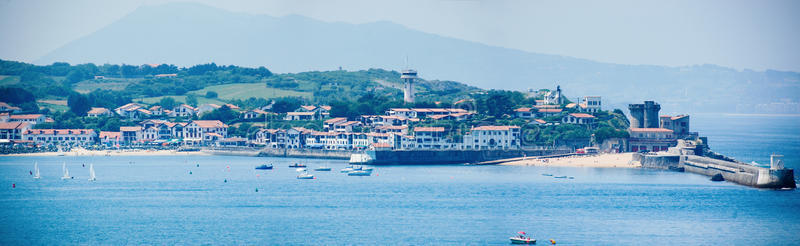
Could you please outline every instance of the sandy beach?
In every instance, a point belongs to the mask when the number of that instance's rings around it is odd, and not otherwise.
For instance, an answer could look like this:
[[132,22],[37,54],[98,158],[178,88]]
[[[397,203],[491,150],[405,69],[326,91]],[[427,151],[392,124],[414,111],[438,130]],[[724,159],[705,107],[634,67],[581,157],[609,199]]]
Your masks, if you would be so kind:
[[503,163],[501,165],[536,166],[555,166],[578,167],[616,168],[636,168],[641,167],[641,164],[632,160],[633,153],[620,153],[618,154],[603,154],[587,156],[576,156],[552,158],[540,158],[532,157],[522,160]]
[[[74,149],[72,151],[64,152],[64,156],[168,156],[173,155],[177,156],[192,155],[192,156],[199,155],[211,155],[208,153],[199,151],[181,152],[173,150],[96,150]],[[39,153],[28,153],[16,154],[2,155],[5,156],[58,156],[59,152],[41,152]]]

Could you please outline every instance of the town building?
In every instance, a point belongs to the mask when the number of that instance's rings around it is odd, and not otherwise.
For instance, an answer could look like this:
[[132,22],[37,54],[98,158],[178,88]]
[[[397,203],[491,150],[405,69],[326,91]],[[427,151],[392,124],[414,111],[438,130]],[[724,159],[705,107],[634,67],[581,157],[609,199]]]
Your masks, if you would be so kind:
[[648,151],[652,152],[665,151],[670,147],[674,147],[677,143],[677,139],[672,130],[663,128],[629,128],[629,147],[632,152]]
[[4,102],[0,102],[0,112],[11,113],[17,113],[21,111],[21,108],[12,106]]
[[602,110],[601,105],[601,97],[599,96],[584,96],[580,105],[581,112],[596,113]]
[[348,121],[343,123],[342,123],[334,126],[334,131],[339,132],[353,132],[355,127],[357,127],[361,126],[361,123],[358,121]]
[[284,120],[291,121],[298,121],[296,120],[307,121],[314,120],[318,119],[317,114],[316,112],[287,112],[287,114],[284,118]]
[[477,127],[473,127],[468,134],[464,136],[462,145],[463,149],[473,149],[477,150],[496,149],[518,149],[521,145],[521,138],[520,127],[516,126],[481,126]]
[[218,139],[226,138],[227,136],[228,125],[218,120],[194,120],[187,124],[183,129],[183,138],[185,143],[191,145],[206,145]]
[[142,119],[142,112],[138,110],[143,108],[143,106],[135,103],[129,103],[115,109],[114,111],[119,115],[124,118],[133,119]]
[[596,117],[592,115],[584,113],[570,113],[562,118],[562,123],[571,124],[590,125],[590,126],[595,124],[595,121]]
[[696,137],[698,133],[694,132],[690,132],[690,115],[680,115],[676,116],[662,115],[660,118],[660,122],[659,124],[661,128],[669,129],[673,131],[676,137],[681,139],[689,137]]
[[137,142],[141,139],[143,138],[143,130],[141,126],[123,126],[121,127],[120,128],[120,132],[122,136],[122,143],[129,145]]
[[452,149],[457,148],[457,144],[453,143],[451,139],[447,138],[446,132],[444,127],[414,127],[414,137],[415,145],[413,144],[409,145],[410,147],[418,149]]
[[324,121],[323,124],[323,130],[326,131],[333,131],[337,125],[347,122],[347,118],[343,117],[335,117],[337,118],[332,118]]
[[406,125],[397,126],[391,125],[386,125],[384,126],[379,126],[374,128],[375,132],[380,133],[393,133],[397,134],[404,135],[408,134],[408,126]]
[[174,107],[169,115],[171,117],[190,117],[197,114],[197,109],[189,105],[185,104],[184,104],[179,105]]
[[113,114],[109,109],[100,107],[92,107],[87,113],[87,117],[101,117],[112,116]]
[[527,107],[523,107],[515,109],[515,113],[517,118],[527,119],[534,118],[538,115],[536,115],[537,110],[533,108]]
[[153,106],[148,109],[154,116],[159,116],[164,115],[165,111],[161,106],[157,105]]
[[10,115],[8,122],[26,122],[32,124],[32,125],[41,123],[45,123],[47,118],[45,115],[41,114],[23,114],[21,115]]
[[562,92],[559,85],[555,91],[550,91],[545,94],[543,104],[560,105],[565,103],[566,99],[562,94]]
[[30,129],[22,133],[22,138],[25,140],[32,141],[37,144],[50,145],[79,146],[88,146],[96,143],[98,135],[93,129]]
[[32,125],[27,122],[0,122],[0,140],[5,140],[9,141],[14,140],[22,140],[22,133],[30,129]]
[[99,135],[99,140],[101,144],[102,145],[108,147],[118,147],[124,143],[123,141],[121,132],[101,131]]

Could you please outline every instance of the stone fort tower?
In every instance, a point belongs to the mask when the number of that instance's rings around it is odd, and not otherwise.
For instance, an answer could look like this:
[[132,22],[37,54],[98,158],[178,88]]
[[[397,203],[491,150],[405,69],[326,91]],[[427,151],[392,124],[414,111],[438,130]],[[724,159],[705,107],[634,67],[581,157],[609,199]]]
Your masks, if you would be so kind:
[[660,105],[652,101],[645,101],[644,104],[629,104],[630,116],[630,128],[659,128],[659,117]]

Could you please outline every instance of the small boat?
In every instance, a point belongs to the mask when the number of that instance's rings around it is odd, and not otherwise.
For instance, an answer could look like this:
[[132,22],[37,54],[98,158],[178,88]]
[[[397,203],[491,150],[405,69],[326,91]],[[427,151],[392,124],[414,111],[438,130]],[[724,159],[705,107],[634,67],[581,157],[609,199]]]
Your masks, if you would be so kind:
[[290,168],[294,168],[307,167],[305,164],[295,163],[291,165],[289,165]]
[[72,179],[72,178],[69,174],[69,172],[67,168],[65,163],[63,163],[62,166],[63,171],[64,175],[61,178],[62,180],[67,179]]
[[553,176],[553,174],[551,174],[543,173],[542,176]]
[[38,162],[35,162],[34,173],[34,174],[33,178],[36,179],[40,179],[40,172],[38,166]]
[[307,172],[307,169],[305,168],[297,168],[296,171],[299,172]]
[[519,232],[517,236],[511,237],[509,238],[512,244],[536,244],[536,239],[525,236],[527,235],[523,232]]
[[260,170],[266,170],[273,169],[273,165],[271,164],[262,164],[264,165],[260,165],[256,167],[255,168],[255,169]]
[[559,178],[560,179],[567,178],[567,176],[556,176],[553,178]]
[[315,168],[314,171],[330,171],[332,170],[331,167],[325,166],[320,166],[322,167]]
[[314,179],[314,175],[310,174],[306,172],[302,173],[297,176],[297,179]]
[[351,156],[349,162],[351,164],[363,164],[368,163],[371,161],[371,157],[368,155],[364,153],[357,153],[355,154],[351,154]]
[[93,164],[90,164],[89,175],[89,179],[87,180],[92,181],[96,181],[96,177],[95,172],[93,168]]
[[724,181],[725,180],[722,174],[718,173],[716,174],[709,180],[717,182],[722,181]]
[[350,172],[354,170],[353,166],[351,166],[353,165],[349,166],[345,168],[341,169],[341,173],[346,173]]
[[369,176],[371,175],[371,171],[359,170],[354,170],[347,173],[348,176]]

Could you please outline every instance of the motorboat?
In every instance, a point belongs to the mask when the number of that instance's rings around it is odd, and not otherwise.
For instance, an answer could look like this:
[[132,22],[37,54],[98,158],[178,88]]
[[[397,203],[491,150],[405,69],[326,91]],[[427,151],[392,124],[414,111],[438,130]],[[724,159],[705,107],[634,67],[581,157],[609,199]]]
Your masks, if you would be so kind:
[[509,238],[512,244],[536,244],[536,239],[528,237],[525,232],[519,232],[517,236],[511,237]]
[[322,167],[315,168],[314,171],[331,171],[332,169],[331,167],[325,166],[320,166]]
[[304,172],[300,174],[297,177],[297,179],[314,179],[314,175],[310,174],[306,172]]
[[288,166],[291,168],[301,168],[301,167],[303,168],[308,167],[304,164],[296,163],[293,164]]
[[307,172],[307,169],[305,168],[297,168],[296,171],[299,172]]
[[567,176],[556,176],[553,178],[557,178],[562,179],[567,178]]
[[551,174],[543,173],[542,176],[553,176],[553,174]]
[[353,166],[351,166],[353,165],[349,166],[345,168],[341,169],[341,173],[346,173],[350,172],[354,170]]
[[353,153],[355,154],[351,154],[349,162],[351,164],[363,164],[368,163],[371,161],[371,157],[365,153]]
[[510,239],[512,244],[536,244],[536,239],[531,238],[527,237],[523,238],[524,237],[511,237]]
[[254,168],[257,170],[266,170],[273,169],[273,165],[271,164],[264,164],[260,165]]
[[358,170],[354,170],[347,173],[348,176],[369,176],[371,175],[371,171]]

